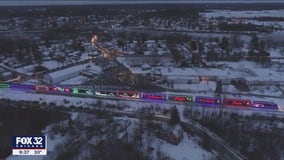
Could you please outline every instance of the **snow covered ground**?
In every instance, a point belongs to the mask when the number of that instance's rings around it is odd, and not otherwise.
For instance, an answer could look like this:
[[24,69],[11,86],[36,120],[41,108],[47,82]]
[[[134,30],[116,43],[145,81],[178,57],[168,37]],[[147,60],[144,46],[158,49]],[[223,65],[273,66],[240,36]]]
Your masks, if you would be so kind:
[[177,145],[173,145],[166,142],[160,139],[157,139],[157,138],[152,141],[152,147],[156,150],[160,149],[161,151],[162,152],[168,156],[176,160],[198,160],[211,159],[209,158],[213,156],[213,154],[201,148],[198,143],[196,137],[190,137],[185,133],[184,132],[183,140]]
[[[61,95],[50,95],[40,94],[28,93],[23,91],[5,90],[1,90],[0,93],[0,98],[4,98],[18,101],[22,100],[33,101],[45,102],[50,103],[54,103],[58,105],[62,105],[69,106],[73,105],[82,106],[90,105],[96,103],[96,99],[92,98],[85,98],[73,97]],[[69,102],[67,103],[65,103],[64,100],[67,101]]]
[[282,91],[277,88],[278,87],[272,86],[260,86],[256,87],[251,87],[251,92],[249,93],[264,95],[278,96],[282,96],[283,95]]
[[223,10],[213,10],[209,12],[199,14],[201,15],[208,18],[213,17],[217,17],[222,16],[226,18],[246,18],[263,17],[283,17],[284,10],[283,9],[279,10],[269,10],[251,11],[241,11]]
[[[153,151],[149,154],[153,159],[157,159],[157,152],[161,152],[165,155],[176,160],[199,160],[210,159],[210,158],[215,156],[214,154],[203,149],[198,143],[199,137],[194,136],[190,136],[190,135],[183,131],[183,138],[179,144],[178,145],[174,145],[167,142],[161,139],[160,139],[153,135],[147,136],[147,134],[144,134],[142,143],[144,146],[151,147]],[[137,124],[138,120],[136,119],[125,117],[117,117],[116,120],[122,121],[131,122],[127,130],[134,130],[135,128],[135,122],[137,126]],[[172,133],[179,132],[176,130],[181,128],[179,126],[175,126],[174,125]]]
[[[152,147],[152,152],[148,155],[154,159],[157,159],[158,154],[162,154],[168,157],[172,158],[176,160],[199,160],[210,159],[211,157],[215,157],[214,153],[209,152],[203,149],[197,142],[201,139],[195,136],[191,136],[185,132],[181,131],[183,132],[183,138],[178,145],[174,145],[156,137],[155,135],[151,134],[144,133],[143,139],[143,143],[142,143],[147,151],[147,147]],[[59,134],[53,135],[52,139],[48,131],[51,129],[52,125],[50,125],[42,132],[48,136],[48,153],[56,153],[56,146],[66,141],[67,137],[63,137]],[[132,132],[138,126],[139,120],[133,118],[123,117],[114,117],[114,119],[124,125],[128,125],[127,130]],[[43,160],[47,157],[44,156],[11,156],[6,159],[9,160]],[[98,137],[93,136],[89,141],[89,143],[97,144]],[[123,138],[125,135],[125,130],[121,130],[121,132],[116,136],[119,138]],[[73,116],[73,119],[79,118],[78,114]],[[53,157],[50,154],[48,157]],[[131,137],[133,133],[129,135]]]
[[[62,143],[62,136],[60,135],[55,135],[51,138],[49,134],[48,136],[48,132],[51,128],[51,125],[50,125],[48,126],[47,126],[45,130],[42,131],[43,135],[46,135],[47,137],[47,154],[48,156],[49,152],[54,151],[55,148],[57,144]],[[7,160],[44,160],[45,158],[45,156],[44,155],[38,156],[40,155],[28,156],[23,155],[19,156],[14,156],[12,155],[8,157]]]
[[268,26],[268,27],[272,26],[276,26],[283,27],[284,26],[284,22],[282,21],[264,21],[250,20],[246,20],[248,21],[244,22],[244,24],[249,24],[249,23],[257,25]]
[[211,93],[209,92],[214,92],[216,87],[216,83],[215,82],[211,82],[210,81],[206,82],[198,84],[173,84],[173,88],[177,90],[188,90],[190,92],[206,92]]

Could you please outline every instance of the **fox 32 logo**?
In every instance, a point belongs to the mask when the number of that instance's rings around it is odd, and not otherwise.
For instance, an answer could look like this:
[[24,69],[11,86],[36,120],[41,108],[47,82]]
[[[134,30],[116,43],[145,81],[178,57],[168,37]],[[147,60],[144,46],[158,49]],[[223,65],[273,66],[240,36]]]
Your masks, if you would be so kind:
[[24,153],[29,154],[36,153],[40,154],[41,153],[46,152],[47,146],[46,148],[47,143],[47,139],[46,136],[14,136],[13,139],[13,145],[12,143],[13,149],[13,153],[18,153],[19,151],[19,154]]

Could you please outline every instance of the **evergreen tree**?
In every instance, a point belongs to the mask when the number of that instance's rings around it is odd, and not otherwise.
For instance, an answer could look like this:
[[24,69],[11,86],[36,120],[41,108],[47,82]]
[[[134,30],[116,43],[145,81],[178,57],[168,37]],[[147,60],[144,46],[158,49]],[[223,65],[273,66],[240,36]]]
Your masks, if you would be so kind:
[[222,82],[220,81],[218,81],[216,86],[215,93],[216,96],[220,96],[222,92]]
[[255,33],[252,37],[251,41],[250,42],[250,48],[253,49],[259,49],[259,39]]
[[199,53],[201,53],[202,54],[204,50],[203,47],[204,47],[202,42],[200,41],[198,44]]
[[198,50],[196,49],[198,48],[197,45],[195,41],[191,41],[190,46],[192,51]]
[[259,45],[260,49],[260,50],[264,51],[265,49],[265,42],[262,40],[261,40]]
[[41,63],[43,61],[43,57],[42,53],[41,53],[37,50],[36,49],[33,53],[34,58],[37,63]]
[[176,107],[177,106],[174,106],[171,111],[171,115],[170,124],[173,125],[174,125],[180,122],[180,118],[179,113]]
[[215,41],[218,45],[220,42],[220,41],[219,37],[215,37],[214,39],[214,43]]
[[233,47],[237,48],[241,47],[241,45],[240,38],[238,34],[234,33],[233,35],[232,44]]
[[221,44],[220,45],[223,50],[227,50],[229,45],[229,43],[228,38],[224,37],[223,37],[221,41]]

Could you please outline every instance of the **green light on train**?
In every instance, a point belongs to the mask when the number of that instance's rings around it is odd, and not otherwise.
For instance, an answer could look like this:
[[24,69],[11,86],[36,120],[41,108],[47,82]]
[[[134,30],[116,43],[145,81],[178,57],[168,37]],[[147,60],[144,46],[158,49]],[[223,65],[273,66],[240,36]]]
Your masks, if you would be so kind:
[[64,90],[65,89],[61,87],[57,87],[59,91],[63,92]]
[[78,89],[77,88],[73,88],[72,94],[73,93],[74,94],[78,94]]
[[6,83],[0,83],[0,88],[10,88],[10,85]]

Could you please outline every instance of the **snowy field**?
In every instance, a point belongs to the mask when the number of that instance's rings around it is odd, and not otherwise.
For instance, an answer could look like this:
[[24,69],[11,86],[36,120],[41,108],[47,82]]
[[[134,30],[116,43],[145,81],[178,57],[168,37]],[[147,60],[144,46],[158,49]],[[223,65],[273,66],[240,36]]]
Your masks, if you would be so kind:
[[211,10],[211,11],[204,13],[202,13],[199,15],[210,18],[211,17],[218,17],[222,16],[226,18],[246,18],[263,17],[283,17],[284,10],[270,10],[252,11],[241,11],[223,10]]
[[[62,139],[62,137],[58,135],[56,135],[52,140],[51,138],[47,136],[47,142],[48,140],[47,147],[47,154],[48,156],[49,152],[54,151],[55,148],[57,144],[61,143]],[[30,156],[23,155],[19,156],[14,156],[13,155],[9,156],[6,160],[45,160],[45,156],[41,155],[43,156],[36,155]],[[43,134],[46,134],[44,130]],[[47,130],[49,127],[48,125]]]
[[182,141],[177,145],[174,145],[167,143],[164,141],[160,139],[157,139],[157,138],[152,141],[152,146],[157,150],[158,148],[164,153],[168,156],[176,160],[202,160],[207,159],[205,160],[211,159],[209,158],[213,156],[213,154],[207,151],[206,151],[199,146],[196,138],[194,137],[190,137],[190,139],[186,133],[184,133],[184,137]]
[[203,82],[205,83],[195,84],[173,84],[173,89],[178,90],[188,90],[190,92],[208,92],[208,94],[206,95],[210,96],[214,96],[212,95],[207,95],[211,93],[214,93],[216,87],[216,83],[214,82]]
[[[22,91],[5,90],[1,90],[0,93],[0,98],[4,98],[12,100],[21,101],[21,100],[32,101],[37,101],[41,102],[54,103],[58,105],[63,105],[67,106],[76,105],[81,106],[79,105],[88,106],[95,103],[96,103],[96,99],[92,98],[85,98],[73,97],[61,95],[53,95],[37,94],[29,93]],[[66,100],[68,101],[67,105],[64,101],[64,100],[66,101]]]
[[270,53],[270,57],[284,57],[284,52],[279,49],[271,49],[267,51]]
[[261,25],[270,27],[271,26],[275,26],[284,27],[284,22],[282,21],[262,21],[252,20],[248,20],[244,22],[241,23],[247,24],[252,23],[250,24]]
[[[191,136],[185,132],[183,132],[183,138],[181,142],[177,145],[174,145],[167,142],[154,136],[143,136],[143,143],[144,145],[149,147],[150,146],[152,147],[154,152],[150,153],[150,155],[153,159],[157,159],[157,151],[160,151],[167,156],[176,160],[197,160],[210,159],[210,157],[214,157],[214,155],[200,147],[198,143],[199,137],[193,136]],[[134,130],[135,128],[134,124],[139,120],[135,119],[126,117],[117,117],[115,118],[116,120],[131,121],[131,125],[129,126],[127,130]],[[178,130],[182,127],[176,125],[176,126],[173,127],[173,131],[172,132],[176,135],[178,134]]]

